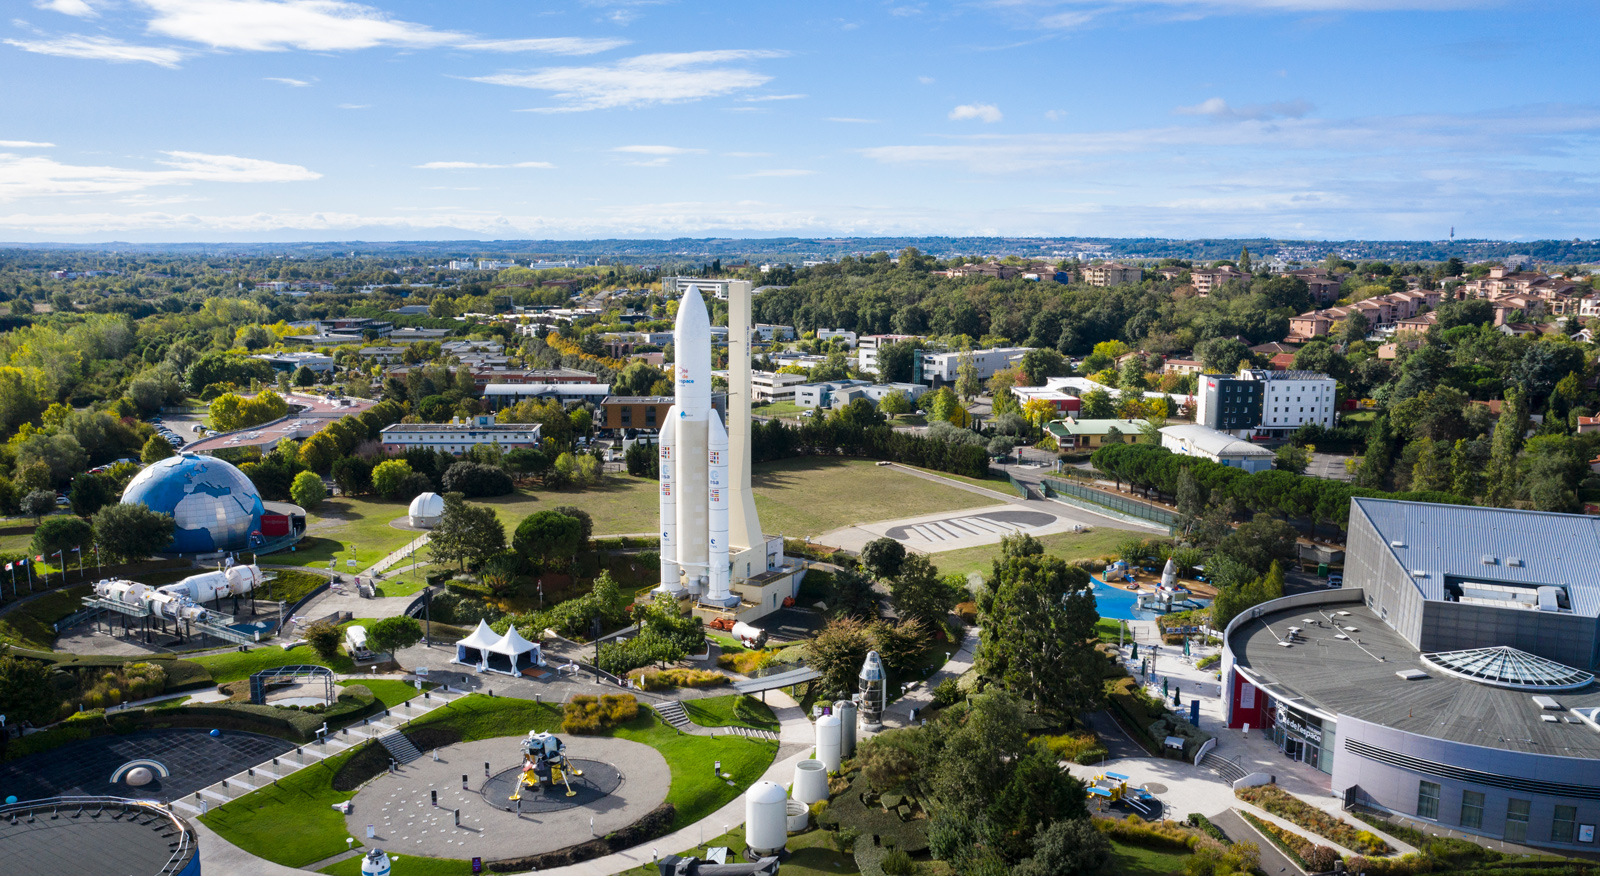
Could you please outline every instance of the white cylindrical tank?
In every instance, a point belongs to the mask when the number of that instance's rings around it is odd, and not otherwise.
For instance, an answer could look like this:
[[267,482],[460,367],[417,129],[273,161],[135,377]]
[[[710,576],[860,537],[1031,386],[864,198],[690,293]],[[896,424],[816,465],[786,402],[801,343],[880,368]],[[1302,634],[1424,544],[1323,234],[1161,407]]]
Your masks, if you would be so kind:
[[834,713],[839,716],[841,724],[841,757],[846,758],[852,757],[855,751],[857,739],[857,709],[854,702],[847,700],[839,700],[834,705]]
[[825,766],[820,760],[813,758],[800,761],[796,764],[792,789],[792,795],[794,799],[808,805],[828,798],[828,772]]
[[152,613],[164,617],[181,620],[183,608],[187,602],[181,597],[173,594],[156,592],[148,595],[148,603]]
[[741,621],[735,623],[731,631],[732,635],[748,648],[757,649],[763,646],[767,639],[766,631]]
[[775,854],[785,848],[787,837],[787,797],[782,787],[770,781],[759,781],[746,792],[746,830],[747,844],[752,852],[760,856]]
[[738,604],[736,598],[732,597],[730,588],[729,521],[731,493],[728,482],[729,441],[721,419],[713,412],[707,422],[708,447],[707,452],[708,553],[709,585],[703,601],[716,605]]
[[665,421],[660,427],[658,448],[659,476],[659,526],[661,531],[660,558],[660,583],[669,588],[675,593],[681,589],[679,566],[677,560],[677,519],[676,502],[678,490],[675,470],[677,406],[668,408]]
[[828,714],[819,718],[816,723],[816,744],[815,759],[819,760],[830,773],[839,771],[841,761],[841,723],[838,715]]
[[809,807],[797,800],[791,798],[786,803],[787,831],[792,834],[799,833],[805,831],[809,824]]
[[264,581],[264,575],[256,564],[249,565],[235,565],[226,570],[225,574],[229,582],[231,595],[246,595],[250,593]]
[[221,595],[229,595],[232,586],[226,574],[219,571],[212,571],[188,577],[174,584],[161,587],[159,592],[184,596],[197,602],[205,603]]

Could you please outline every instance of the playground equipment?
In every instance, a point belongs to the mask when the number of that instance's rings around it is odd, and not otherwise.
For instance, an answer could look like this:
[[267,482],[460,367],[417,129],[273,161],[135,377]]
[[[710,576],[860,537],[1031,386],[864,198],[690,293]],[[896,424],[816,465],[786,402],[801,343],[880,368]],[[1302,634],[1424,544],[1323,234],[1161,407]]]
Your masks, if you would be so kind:
[[1155,798],[1148,792],[1139,788],[1130,787],[1128,776],[1107,772],[1095,776],[1087,788],[1087,796],[1092,800],[1096,798],[1108,803],[1123,802],[1143,816],[1150,816],[1154,810]]
[[513,801],[520,800],[522,787],[537,789],[541,787],[541,771],[547,775],[551,789],[559,783],[565,788],[567,797],[576,796],[577,792],[572,790],[568,776],[581,777],[583,772],[570,766],[565,753],[565,745],[559,738],[549,733],[531,731],[521,745],[524,758],[523,769],[520,782],[509,799]]

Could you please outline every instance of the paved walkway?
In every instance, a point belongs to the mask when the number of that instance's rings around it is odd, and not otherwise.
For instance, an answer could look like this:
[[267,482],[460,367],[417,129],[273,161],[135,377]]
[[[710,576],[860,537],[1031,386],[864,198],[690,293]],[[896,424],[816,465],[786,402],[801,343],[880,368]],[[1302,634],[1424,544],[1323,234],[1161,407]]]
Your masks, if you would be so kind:
[[914,708],[920,715],[933,703],[933,692],[943,680],[958,678],[972,667],[979,641],[979,627],[966,627],[964,631],[964,636],[951,657],[940,669],[923,681],[913,683],[913,688],[904,695],[888,704],[883,717],[885,727],[894,728],[905,727],[911,724],[911,712]]
[[1206,817],[1235,842],[1250,842],[1258,845],[1260,870],[1270,876],[1287,873],[1300,873],[1304,872],[1275,845],[1235,812],[1230,810]]

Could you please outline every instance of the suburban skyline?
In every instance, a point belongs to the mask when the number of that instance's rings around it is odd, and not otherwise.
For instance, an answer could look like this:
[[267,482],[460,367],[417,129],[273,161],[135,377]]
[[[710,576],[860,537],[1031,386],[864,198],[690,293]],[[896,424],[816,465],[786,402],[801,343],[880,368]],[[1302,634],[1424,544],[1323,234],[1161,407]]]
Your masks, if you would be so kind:
[[390,2],[362,4],[322,0],[39,0],[16,8],[0,32],[0,62],[10,82],[0,134],[0,240],[17,242],[878,235],[1266,236],[1309,239],[1497,238],[1593,238],[1600,211],[1594,167],[1600,115],[1592,79],[1549,57],[1600,20],[1589,4],[1476,0],[1110,0],[1094,2],[811,4],[799,9],[663,2],[487,3]]

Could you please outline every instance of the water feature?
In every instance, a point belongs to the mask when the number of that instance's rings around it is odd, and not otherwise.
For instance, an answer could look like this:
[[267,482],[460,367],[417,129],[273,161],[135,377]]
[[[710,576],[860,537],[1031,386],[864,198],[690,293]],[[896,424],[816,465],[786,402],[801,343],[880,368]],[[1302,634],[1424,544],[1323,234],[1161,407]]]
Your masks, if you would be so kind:
[[[1152,591],[1131,591],[1107,584],[1098,577],[1091,575],[1097,611],[1102,618],[1126,620],[1153,620],[1162,613],[1137,607],[1137,600],[1141,592],[1148,593]],[[1206,607],[1209,601],[1192,597],[1173,606],[1179,611]]]

